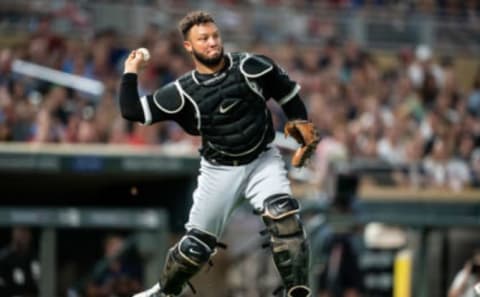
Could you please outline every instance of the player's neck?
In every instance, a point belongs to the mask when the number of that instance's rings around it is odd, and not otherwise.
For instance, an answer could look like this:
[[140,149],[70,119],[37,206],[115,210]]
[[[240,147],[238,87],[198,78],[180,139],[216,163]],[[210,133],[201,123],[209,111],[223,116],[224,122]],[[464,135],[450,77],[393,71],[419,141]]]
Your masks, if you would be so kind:
[[216,65],[212,66],[206,65],[196,60],[194,61],[195,65],[196,71],[201,74],[212,74],[218,72],[223,69],[223,68],[225,65],[225,58],[222,58],[220,62]]

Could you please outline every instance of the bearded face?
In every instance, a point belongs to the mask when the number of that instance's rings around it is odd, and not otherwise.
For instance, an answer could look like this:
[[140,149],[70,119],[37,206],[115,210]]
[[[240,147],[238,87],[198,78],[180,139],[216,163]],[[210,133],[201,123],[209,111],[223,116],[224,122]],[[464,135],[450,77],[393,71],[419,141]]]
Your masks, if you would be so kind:
[[221,62],[224,55],[224,51],[223,46],[222,46],[217,54],[210,56],[205,55],[200,52],[193,49],[192,53],[196,60],[202,64],[209,67],[213,67],[219,65]]
[[195,25],[191,28],[188,34],[188,38],[184,42],[184,46],[187,51],[192,54],[195,61],[200,64],[210,68],[220,65],[224,56],[224,51],[222,42],[219,31],[215,23],[206,23]]

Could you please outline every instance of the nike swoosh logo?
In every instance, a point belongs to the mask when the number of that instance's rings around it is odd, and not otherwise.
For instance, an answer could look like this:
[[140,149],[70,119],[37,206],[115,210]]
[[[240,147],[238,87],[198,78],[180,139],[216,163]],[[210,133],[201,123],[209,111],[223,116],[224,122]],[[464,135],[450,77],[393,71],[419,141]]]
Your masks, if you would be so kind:
[[288,204],[290,202],[286,201],[278,205],[279,208],[285,208]]
[[189,251],[190,253],[198,255],[200,255],[202,254],[198,251],[192,248],[190,248]]
[[234,107],[241,101],[238,100],[236,101],[235,101],[231,104],[226,106],[222,106],[221,104],[220,108],[220,113],[224,114],[225,113],[226,113]]

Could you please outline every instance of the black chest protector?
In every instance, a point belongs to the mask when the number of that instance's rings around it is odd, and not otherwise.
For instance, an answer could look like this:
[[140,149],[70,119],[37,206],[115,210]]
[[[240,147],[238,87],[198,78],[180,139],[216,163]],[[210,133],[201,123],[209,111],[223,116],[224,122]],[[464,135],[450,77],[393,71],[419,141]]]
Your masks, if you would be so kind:
[[245,53],[228,54],[230,61],[229,67],[211,78],[201,81],[193,71],[179,78],[178,82],[181,87],[182,96],[185,96],[196,105],[196,109],[199,131],[202,137],[202,147],[200,151],[203,156],[212,163],[227,165],[239,165],[248,163],[255,159],[267,146],[274,138],[273,126],[270,113],[266,105],[266,101],[261,90],[255,80],[270,71],[274,67],[267,61]]

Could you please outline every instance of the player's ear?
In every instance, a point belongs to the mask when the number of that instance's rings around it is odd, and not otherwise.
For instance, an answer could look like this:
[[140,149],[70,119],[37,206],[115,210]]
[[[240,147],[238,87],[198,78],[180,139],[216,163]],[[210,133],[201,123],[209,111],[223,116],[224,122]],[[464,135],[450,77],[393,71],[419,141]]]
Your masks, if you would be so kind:
[[184,48],[190,53],[192,53],[192,45],[190,41],[188,40],[184,40],[183,43]]

